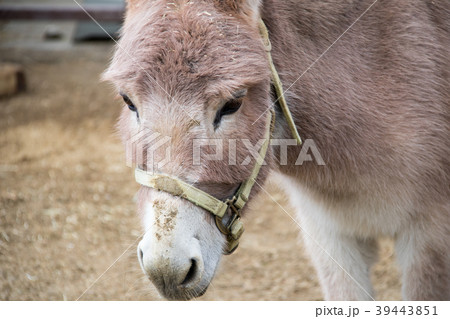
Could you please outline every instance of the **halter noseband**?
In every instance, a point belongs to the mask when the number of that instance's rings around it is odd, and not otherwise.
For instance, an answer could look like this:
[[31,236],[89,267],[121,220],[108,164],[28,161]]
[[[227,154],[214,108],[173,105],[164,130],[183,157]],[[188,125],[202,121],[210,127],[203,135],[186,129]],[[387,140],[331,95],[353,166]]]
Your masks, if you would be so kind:
[[[273,130],[275,122],[275,113],[272,108],[270,114],[267,118],[266,130],[264,137],[264,142],[259,152],[259,157],[256,161],[251,174],[240,186],[232,198],[225,201],[220,200],[201,190],[173,176],[154,173],[135,168],[135,179],[139,184],[183,198],[206,210],[215,216],[215,221],[218,228],[227,238],[227,246],[224,253],[229,254],[233,253],[239,245],[239,239],[244,231],[243,224],[241,220],[241,211],[247,202],[266,155]],[[272,60],[271,53],[271,45],[267,28],[262,20],[260,20],[259,28],[266,50],[271,71],[277,98],[290,129],[293,136],[300,146],[301,140],[283,94],[282,84]],[[228,211],[230,214],[226,224],[223,223],[223,218]]]

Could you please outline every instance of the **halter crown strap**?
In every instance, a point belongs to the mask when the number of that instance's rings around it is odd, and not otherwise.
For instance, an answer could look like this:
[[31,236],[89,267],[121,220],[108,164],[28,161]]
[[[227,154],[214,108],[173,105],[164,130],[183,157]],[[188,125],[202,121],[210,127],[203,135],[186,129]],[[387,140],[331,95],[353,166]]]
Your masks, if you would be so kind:
[[292,135],[297,142],[298,146],[302,144],[301,138],[299,134],[293,118],[286,101],[281,81],[273,61],[271,54],[272,47],[270,42],[268,30],[262,19],[260,19],[259,24],[259,30],[262,37],[263,42],[266,49],[267,55],[268,60],[272,76],[273,84],[275,88],[276,96],[286,120],[289,127]]

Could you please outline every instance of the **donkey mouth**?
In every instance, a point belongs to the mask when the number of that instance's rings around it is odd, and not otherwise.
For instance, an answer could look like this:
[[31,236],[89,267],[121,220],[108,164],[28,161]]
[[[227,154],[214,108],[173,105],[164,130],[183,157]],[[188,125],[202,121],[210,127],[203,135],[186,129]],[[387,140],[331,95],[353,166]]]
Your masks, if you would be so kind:
[[206,292],[209,287],[209,283],[204,287],[197,290],[196,288],[186,289],[182,288],[174,290],[169,290],[161,291],[161,293],[165,299],[172,301],[186,301],[203,296]]

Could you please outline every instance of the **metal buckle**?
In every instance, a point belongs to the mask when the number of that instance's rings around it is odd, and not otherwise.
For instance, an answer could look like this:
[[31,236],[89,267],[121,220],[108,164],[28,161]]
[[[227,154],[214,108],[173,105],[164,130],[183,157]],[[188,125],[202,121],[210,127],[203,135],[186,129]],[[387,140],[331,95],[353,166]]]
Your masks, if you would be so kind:
[[238,209],[234,206],[234,201],[235,203],[236,199],[234,196],[233,198],[229,199],[225,202],[229,209],[230,209],[231,213],[230,219],[228,220],[226,225],[224,225],[222,221],[223,217],[222,218],[217,216],[215,218],[217,227],[223,234],[228,236],[231,232],[231,228],[236,219],[240,217],[240,213]]
[[243,232],[243,226],[240,220],[240,210],[234,205],[237,199],[235,196],[225,202],[230,210],[231,214],[230,218],[224,226],[221,218],[217,216],[215,218],[216,225],[223,234],[227,236],[228,247],[227,248],[226,254],[230,254],[236,250],[239,244],[239,239]]

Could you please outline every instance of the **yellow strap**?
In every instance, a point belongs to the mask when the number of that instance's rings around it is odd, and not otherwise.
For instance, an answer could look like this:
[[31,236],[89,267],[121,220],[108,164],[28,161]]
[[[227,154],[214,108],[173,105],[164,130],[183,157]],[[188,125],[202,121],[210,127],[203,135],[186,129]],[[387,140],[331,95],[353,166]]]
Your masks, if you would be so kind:
[[151,173],[137,168],[135,170],[135,178],[138,183],[145,186],[169,193],[169,194],[187,199],[194,204],[206,210],[216,216],[216,223],[221,231],[227,235],[227,247],[225,253],[230,254],[236,249],[239,243],[239,239],[244,231],[239,212],[244,206],[248,200],[251,191],[266,156],[275,122],[275,114],[272,108],[270,114],[267,118],[266,131],[264,137],[264,142],[259,152],[259,157],[256,161],[249,178],[243,182],[234,196],[234,201],[231,203],[237,211],[237,217],[231,225],[231,229],[223,229],[220,224],[223,217],[229,207],[229,204],[220,200],[197,188],[177,178],[168,175]]
[[236,194],[236,200],[235,205],[238,209],[242,209],[245,204],[248,200],[250,194],[265,158],[270,142],[272,132],[274,127],[275,119],[275,114],[272,108],[270,114],[270,115],[267,119],[266,127],[267,127],[264,137],[265,141],[261,147],[259,154],[259,158],[256,162],[249,178],[244,181],[241,185]]
[[297,142],[298,146],[302,144],[302,141],[288,106],[286,100],[284,96],[284,92],[282,87],[282,83],[272,59],[271,52],[272,47],[270,42],[268,30],[261,18],[259,24],[259,29],[266,49],[268,60],[272,75],[272,78],[276,93],[278,101],[280,105],[289,127],[292,135]]
[[166,192],[170,194],[184,198],[190,201],[196,205],[203,208],[216,216],[222,218],[228,208],[225,202],[221,201],[197,188],[196,188],[181,180],[171,176],[160,174],[155,174],[136,168],[135,171],[135,178],[138,183],[142,185]]

